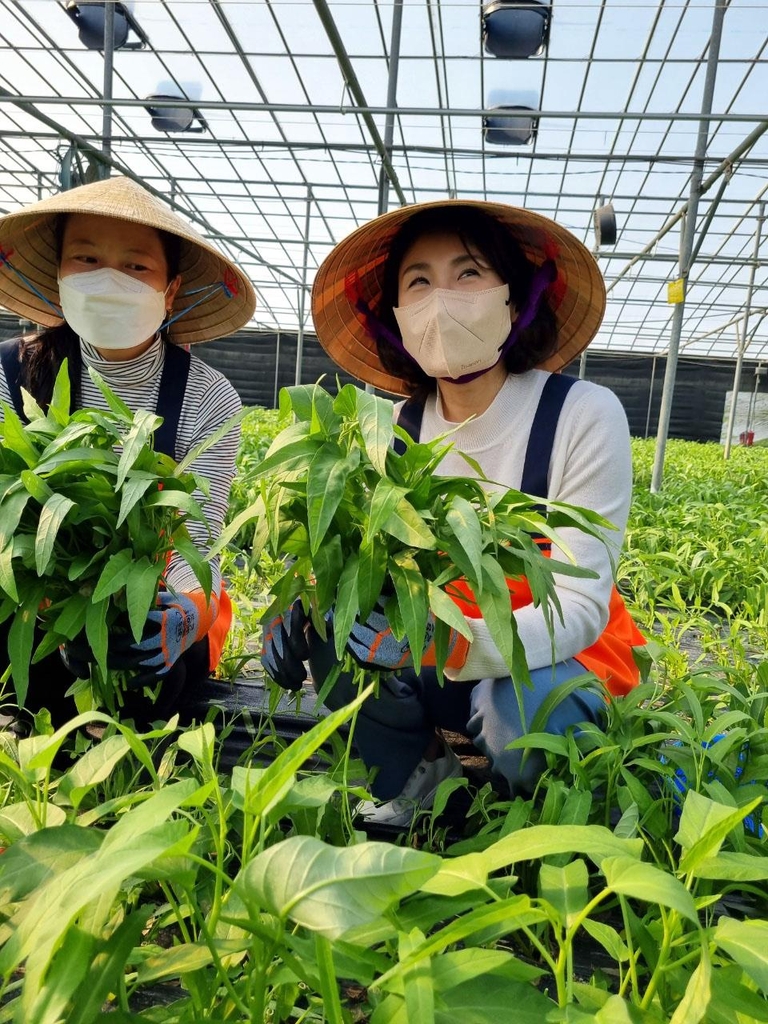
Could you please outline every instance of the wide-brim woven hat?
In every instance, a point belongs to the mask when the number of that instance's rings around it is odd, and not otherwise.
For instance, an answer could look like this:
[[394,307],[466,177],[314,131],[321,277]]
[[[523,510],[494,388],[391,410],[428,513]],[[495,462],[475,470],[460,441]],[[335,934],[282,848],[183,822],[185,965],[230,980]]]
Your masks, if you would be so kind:
[[476,208],[497,219],[520,246],[527,258],[537,267],[549,259],[555,263],[558,275],[545,293],[557,321],[558,345],[557,352],[541,364],[541,368],[554,371],[562,369],[584,350],[596,334],[605,312],[606,294],[603,279],[591,253],[573,234],[550,219],[529,210],[492,202],[461,200],[442,200],[403,207],[389,212],[358,228],[334,248],[318,269],[312,291],[312,313],[318,339],[335,363],[357,378],[378,388],[399,395],[408,394],[404,382],[387,371],[379,359],[375,341],[366,328],[365,306],[375,312],[381,299],[385,263],[393,240],[408,220],[421,211],[438,208]]
[[[247,324],[255,311],[256,297],[252,284],[239,268],[161,201],[132,179],[120,176],[84,185],[49,197],[0,218],[0,304],[22,317],[45,327],[57,326],[63,322],[43,299],[28,287],[20,274],[54,305],[59,306],[55,225],[58,215],[76,213],[95,214],[144,225],[176,235],[182,240],[179,271],[183,280],[175,299],[172,315],[190,310],[169,327],[170,340],[179,344],[192,344],[227,336]],[[205,300],[196,305],[208,288],[211,292]]]

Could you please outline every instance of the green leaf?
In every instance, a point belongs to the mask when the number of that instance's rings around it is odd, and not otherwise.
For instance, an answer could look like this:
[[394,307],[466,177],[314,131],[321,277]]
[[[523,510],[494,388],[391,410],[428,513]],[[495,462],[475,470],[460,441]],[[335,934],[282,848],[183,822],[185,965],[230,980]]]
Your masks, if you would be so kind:
[[334,442],[327,442],[315,455],[309,467],[306,486],[307,518],[311,551],[315,555],[323,541],[344,494],[346,483],[349,476],[359,463],[359,454],[344,456],[342,449]]
[[768,920],[754,920],[740,921],[733,918],[720,917],[713,936],[715,943],[730,956],[749,976],[760,988],[764,994],[768,994]]
[[163,565],[150,563],[148,558],[144,557],[134,563],[126,582],[126,598],[130,625],[134,640],[138,642],[141,638],[144,626],[149,612],[155,605],[159,583],[163,569]]
[[119,458],[116,486],[118,490],[122,485],[128,472],[133,468],[136,461],[145,448],[150,437],[162,422],[162,418],[143,409],[139,409],[135,414],[131,428],[124,440],[122,453]]
[[583,922],[582,926],[593,939],[598,942],[607,953],[618,963],[628,962],[630,954],[629,950],[616,929],[602,922],[587,917]]
[[385,546],[377,543],[364,540],[361,544],[359,550],[359,560],[357,586],[359,605],[359,616],[361,621],[366,621],[382,593],[387,570],[387,552]]
[[359,558],[357,554],[353,554],[348,559],[343,568],[339,581],[335,604],[333,627],[335,648],[338,659],[342,659],[349,636],[359,608],[357,585]]
[[675,838],[679,841],[685,852],[679,863],[680,873],[694,872],[700,863],[719,851],[721,845],[727,834],[740,825],[744,818],[762,804],[762,797],[758,797],[750,803],[736,810],[713,801],[690,789],[685,797],[679,830]]
[[316,600],[319,611],[322,615],[333,606],[337,589],[344,564],[344,557],[342,547],[342,541],[340,535],[333,535],[317,552],[314,557],[315,586]]
[[[298,770],[355,712],[373,691],[369,686],[356,696],[354,700],[326,716],[311,729],[284,749],[272,763],[257,776],[253,775],[254,769],[234,768],[232,777],[233,787],[241,796],[244,809],[256,819],[269,813],[284,800]],[[254,779],[258,783],[252,786]]]
[[524,651],[517,638],[517,629],[512,610],[509,592],[503,572],[493,558],[487,554],[482,557],[481,568],[483,583],[482,589],[476,596],[482,615],[512,677],[518,684],[528,680],[529,676]]
[[0,547],[6,547],[12,540],[31,495],[26,489],[20,489],[6,495],[0,504]]
[[435,1008],[435,1024],[499,1024],[503,1021],[512,1021],[516,1024],[542,1024],[549,1019],[556,1006],[548,997],[528,984],[493,975],[475,979],[455,987],[441,999],[441,1005]]
[[174,469],[174,476],[180,476],[187,471],[198,458],[234,430],[249,413],[249,408],[241,408],[190,450],[188,454],[182,459]]
[[701,957],[700,961],[689,980],[683,997],[677,1006],[670,1020],[670,1024],[698,1024],[705,1019],[711,996],[711,989],[712,967],[708,949],[703,941],[700,949]]
[[330,939],[336,939],[352,928],[375,920],[404,897],[415,891],[439,869],[440,859],[435,855],[382,843],[369,842],[347,848],[332,847],[311,836],[293,836],[260,853],[245,869],[236,885],[242,898],[256,915],[262,907],[282,918],[287,918]]
[[395,588],[402,623],[409,643],[415,672],[419,672],[421,668],[421,661],[425,646],[425,638],[428,610],[427,584],[416,563],[409,559],[405,565],[394,560],[390,564],[390,572]]
[[390,515],[382,526],[383,531],[396,538],[406,545],[427,550],[431,550],[437,547],[436,538],[419,513],[406,498],[401,497],[396,506],[394,512]]
[[135,506],[152,486],[157,486],[158,479],[155,474],[141,471],[133,471],[125,481],[122,488],[120,509],[116,525],[118,529]]
[[[477,887],[477,880],[521,861],[536,860],[559,853],[574,853],[588,857],[599,867],[607,857],[640,858],[643,848],[643,841],[639,839],[619,839],[607,828],[595,825],[562,827],[555,825],[539,825],[518,830],[496,841],[481,852],[471,853],[446,861],[436,877],[421,888],[428,892],[441,892],[443,872],[456,876],[463,875],[474,882],[467,885],[464,891]],[[454,887],[451,894],[458,894]]]
[[125,586],[128,577],[133,567],[133,554],[131,550],[126,548],[110,556],[100,575],[92,596],[93,600],[98,602],[112,595]]
[[358,389],[357,396],[357,411],[360,430],[365,450],[375,469],[382,477],[386,476],[386,461],[393,437],[393,405],[392,401]]
[[427,583],[429,606],[435,617],[445,622],[453,629],[457,631],[471,642],[474,637],[464,615],[453,600],[439,587],[428,579]]
[[[79,862],[82,858],[98,849],[102,840],[102,834],[95,830],[90,830],[65,822],[62,809],[54,807],[54,811],[62,817],[51,826],[33,831],[16,840],[3,854],[2,873],[2,892],[6,904],[16,903],[27,897],[51,878]],[[0,814],[9,811],[7,806]]]
[[699,860],[693,872],[695,878],[738,882],[763,881],[768,880],[768,857],[763,853],[756,855],[746,853],[726,851],[719,851],[716,856]]
[[681,882],[666,872],[650,864],[642,863],[628,857],[607,857],[600,866],[605,876],[608,890],[653,904],[658,904],[671,908],[692,922],[698,924],[698,917],[692,896]]
[[207,599],[209,600],[213,587],[212,571],[209,559],[203,555],[193,542],[184,527],[183,533],[181,529],[174,533],[174,546],[176,553],[184,559],[193,571],[197,580]]
[[85,630],[88,641],[97,663],[106,679],[107,673],[107,655],[108,643],[107,612],[109,603],[106,599],[102,601],[91,601],[88,606],[85,617]]
[[54,491],[32,470],[29,469],[20,471],[20,479],[23,486],[36,501],[43,506],[54,495]]
[[384,524],[390,519],[398,503],[405,495],[405,490],[395,485],[387,477],[383,477],[377,481],[371,500],[370,510],[366,527],[364,541],[369,544],[373,543],[375,535],[384,528]]
[[84,796],[95,786],[109,778],[114,768],[130,750],[127,740],[119,734],[105,738],[95,746],[85,752],[72,767],[60,778],[57,793],[57,802],[68,802],[73,808],[78,808]]
[[17,454],[29,468],[37,464],[39,457],[39,453],[24,428],[20,419],[11,406],[4,402],[0,402],[3,414],[2,433],[4,447]]
[[143,933],[154,908],[150,905],[132,910],[103,944],[96,959],[92,962],[89,973],[81,987],[67,1014],[67,1024],[88,1024],[102,1016],[102,1009],[110,994],[119,990],[126,965],[130,960],[132,951],[141,944]]
[[0,587],[4,593],[16,603],[19,603],[19,596],[13,569],[12,561],[14,550],[14,543],[11,539],[0,551]]
[[139,965],[137,973],[137,982],[142,985],[166,979],[175,979],[208,966],[213,962],[213,953],[207,946],[186,942],[180,945],[165,949],[158,953],[151,956]]
[[[269,455],[250,473],[246,475],[245,482],[254,481],[279,471],[281,478],[288,474],[301,474],[306,473],[314,457],[323,444],[319,438],[304,438],[298,441],[290,443],[283,447],[278,447]],[[280,435],[275,440],[273,447],[280,441]]]
[[588,872],[586,864],[582,859],[576,859],[562,867],[558,867],[551,864],[542,863],[539,870],[539,890],[541,898],[547,901],[558,914],[562,923],[566,928],[570,928],[579,914],[583,911],[589,901],[588,882]]
[[483,549],[482,528],[475,508],[458,494],[451,501],[446,514],[446,523],[463,549],[469,562],[474,565],[479,566],[482,559]]
[[133,413],[129,407],[112,391],[98,372],[93,367],[88,366],[88,372],[91,379],[104,398],[110,410],[121,419],[127,422],[132,422],[133,418]]
[[76,507],[75,502],[62,494],[54,493],[46,502],[41,511],[39,519],[35,543],[35,557],[37,573],[40,577],[44,575],[50,563],[56,538],[63,522],[70,511]]
[[37,585],[30,588],[21,606],[16,612],[8,633],[8,651],[10,658],[12,676],[19,706],[23,706],[25,702],[29,683],[29,668],[34,640],[35,625],[40,604],[44,595],[44,585]]

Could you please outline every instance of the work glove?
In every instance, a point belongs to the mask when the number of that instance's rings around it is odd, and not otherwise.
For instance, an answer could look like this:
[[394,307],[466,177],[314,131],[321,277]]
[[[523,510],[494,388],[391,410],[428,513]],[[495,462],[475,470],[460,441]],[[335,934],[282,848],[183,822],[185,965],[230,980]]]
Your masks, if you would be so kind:
[[307,673],[304,663],[309,658],[309,652],[305,628],[309,620],[304,612],[301,600],[296,599],[285,614],[275,616],[264,626],[261,663],[266,673],[272,680],[285,689],[292,691],[299,691],[307,677]]
[[[138,671],[143,653],[132,646],[134,642],[131,632],[112,632],[108,639],[107,665],[109,669],[129,672]],[[66,668],[79,679],[87,679],[90,675],[91,667],[96,660],[93,651],[84,634],[80,633],[75,639],[64,642],[59,648],[60,657]]]
[[[184,652],[207,635],[218,614],[219,600],[214,593],[208,603],[203,590],[173,594],[168,591],[161,591],[157,598],[157,607],[149,612],[141,642],[131,642],[125,650],[125,658],[133,661],[140,674],[130,681],[132,686],[150,685],[167,674]],[[116,654],[122,645],[116,643]]]
[[[375,668],[393,671],[414,665],[413,654],[406,636],[399,641],[394,637],[390,624],[382,607],[379,603],[363,623],[355,621],[346,647],[358,663],[367,668]],[[455,629],[450,629],[447,650],[446,667],[460,668],[465,664],[470,642]],[[425,666],[436,665],[435,634],[435,616],[430,612],[427,622],[421,664]]]

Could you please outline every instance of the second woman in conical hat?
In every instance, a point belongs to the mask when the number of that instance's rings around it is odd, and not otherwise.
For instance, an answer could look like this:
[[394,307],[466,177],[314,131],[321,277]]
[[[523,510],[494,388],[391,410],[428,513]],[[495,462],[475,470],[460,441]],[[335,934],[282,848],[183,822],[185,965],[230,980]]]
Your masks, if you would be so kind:
[[[460,476],[472,472],[462,455],[471,457],[490,482],[596,510],[619,527],[606,543],[573,529],[562,532],[579,565],[594,572],[590,577],[556,576],[562,619],[555,613],[554,640],[525,580],[508,580],[518,633],[526,652],[533,688],[522,686],[523,710],[504,660],[466,587],[454,587],[452,595],[467,619],[473,642],[453,630],[444,688],[429,667],[415,674],[410,650],[394,638],[383,605],[354,627],[348,648],[360,663],[392,672],[358,714],[355,737],[365,763],[376,772],[371,792],[381,802],[367,807],[363,815],[371,825],[408,826],[416,810],[431,807],[439,782],[461,773],[459,761],[438,734],[441,727],[467,734],[514,793],[532,789],[543,762],[537,751],[523,763],[521,749],[507,749],[539,714],[543,730],[556,733],[599,717],[605,702],[588,682],[576,682],[589,668],[617,695],[625,692],[639,680],[630,647],[643,642],[613,585],[612,564],[620,548],[632,491],[628,425],[621,404],[608,389],[558,373],[595,337],[606,304],[603,283],[592,255],[567,229],[531,211],[500,204],[453,200],[397,209],[359,228],[332,251],[318,271],[313,290],[313,317],[320,342],[339,365],[362,380],[409,399],[394,408],[397,421],[414,439],[427,441],[449,433],[454,445],[439,471]],[[303,660],[308,656],[315,684],[321,686],[335,662],[334,646],[302,627],[299,605],[286,620],[269,624],[263,664],[278,682],[291,687],[304,678]],[[336,708],[356,694],[352,680],[342,674],[327,699]],[[429,639],[421,666],[435,662]]]

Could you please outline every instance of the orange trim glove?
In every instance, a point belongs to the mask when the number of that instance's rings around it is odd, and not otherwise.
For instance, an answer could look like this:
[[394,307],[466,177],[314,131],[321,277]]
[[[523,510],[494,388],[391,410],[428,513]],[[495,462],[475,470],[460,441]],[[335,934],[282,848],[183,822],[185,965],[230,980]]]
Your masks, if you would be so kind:
[[261,663],[266,673],[272,680],[285,689],[291,691],[299,691],[307,677],[307,671],[304,663],[308,660],[309,650],[306,634],[306,626],[309,620],[304,612],[301,600],[297,599],[285,613],[275,616],[264,626],[263,633]]
[[131,646],[143,655],[139,661],[139,667],[149,670],[131,682],[136,686],[142,681],[148,683],[154,677],[161,677],[169,671],[185,651],[207,634],[218,614],[219,602],[218,595],[212,594],[208,603],[202,590],[173,594],[168,591],[161,591],[157,598],[157,608],[149,612],[144,638]]
[[[395,670],[413,666],[413,655],[406,637],[399,641],[393,635],[388,619],[379,606],[372,611],[365,623],[354,622],[346,647],[358,663],[365,667]],[[469,641],[455,630],[451,628],[448,643],[448,654],[445,666],[452,668],[461,668],[465,663],[469,648]],[[427,622],[421,665],[432,666],[436,665],[434,636],[435,626],[435,616],[430,612]]]

